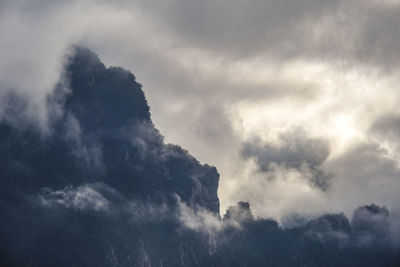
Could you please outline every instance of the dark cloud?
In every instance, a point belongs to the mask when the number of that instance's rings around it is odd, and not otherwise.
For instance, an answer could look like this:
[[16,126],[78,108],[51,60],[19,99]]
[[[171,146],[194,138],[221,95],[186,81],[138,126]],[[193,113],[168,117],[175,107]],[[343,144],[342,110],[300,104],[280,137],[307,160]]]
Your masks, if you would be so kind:
[[353,61],[390,68],[398,66],[399,58],[393,55],[392,51],[397,51],[397,25],[400,10],[397,3],[355,0],[351,1],[316,1],[312,0],[292,1],[261,1],[255,0],[244,3],[240,1],[207,1],[199,3],[195,1],[170,1],[166,3],[141,3],[144,8],[163,20],[174,31],[191,45],[237,58],[264,55],[271,58],[286,59],[304,58],[322,60],[326,59],[347,61],[351,64]]
[[277,142],[273,143],[264,143],[258,139],[251,142],[248,142],[243,145],[242,154],[245,158],[253,158],[256,162],[262,172],[267,172],[272,169],[271,165],[276,164],[281,165],[285,168],[291,168],[299,170],[300,172],[309,170],[312,175],[308,177],[314,185],[322,189],[327,189],[331,175],[325,173],[321,166],[325,161],[329,155],[329,145],[327,141],[323,139],[308,137],[304,130],[297,128],[284,133],[280,134]]
[[382,140],[387,141],[388,141],[398,149],[398,147],[400,139],[400,118],[399,114],[393,113],[389,113],[381,116],[377,118],[373,124],[370,129],[370,133],[374,136],[377,137]]
[[[395,160],[390,157],[387,150],[375,143],[371,142],[372,143],[363,143],[355,145],[345,153],[339,157],[330,161],[327,165],[329,170],[334,170],[338,177],[339,177],[350,186],[354,188],[367,188],[371,198],[376,194],[380,194],[381,190],[381,187],[385,187],[392,183],[396,184],[398,175],[400,170]],[[386,197],[391,198],[389,197],[395,196],[390,194]],[[354,192],[354,196],[358,194],[358,192]]]
[[[304,27],[309,20],[317,21],[330,13],[334,13],[341,1],[315,1],[311,0],[297,1],[261,1],[255,0],[245,3],[238,1],[206,1],[201,3],[194,1],[172,1],[167,4],[159,6],[152,6],[152,4],[142,4],[151,10],[156,12],[171,24],[171,28],[177,31],[194,45],[225,53],[243,56],[261,53],[263,52],[283,49],[290,54],[291,49],[297,50],[304,49],[306,34]],[[292,38],[298,37],[296,45],[292,44],[287,46]]]
[[[66,67],[66,74],[71,86],[71,91],[55,91],[60,96],[48,98],[49,108],[55,100],[63,112],[51,120],[51,130],[44,136],[35,125],[20,128],[4,119],[0,125],[0,164],[7,167],[0,170],[0,237],[0,264],[6,266],[21,266],[27,264],[35,266],[205,266],[242,266],[284,265],[295,266],[299,264],[317,266],[341,262],[345,266],[359,265],[366,258],[371,266],[384,262],[392,263],[397,259],[385,244],[380,252],[373,243],[362,246],[355,254],[352,246],[343,241],[348,233],[348,223],[343,215],[325,215],[305,225],[291,229],[281,229],[276,221],[259,219],[252,215],[249,203],[241,202],[229,208],[223,220],[219,217],[219,200],[217,194],[219,175],[214,167],[203,165],[179,146],[167,144],[150,119],[149,108],[140,85],[132,74],[120,68],[105,67],[94,53],[87,49],[76,48]],[[276,147],[265,145],[273,151],[272,161],[297,169],[306,164],[319,167],[325,160],[329,151],[324,141],[307,137],[302,131],[281,135],[282,144],[291,152],[286,154]],[[362,208],[356,211],[353,221],[357,227],[367,221],[370,233],[389,228],[388,224],[378,224],[390,218],[386,209],[372,205],[373,212],[385,215],[383,219],[374,214],[366,218]],[[10,113],[17,115],[23,105],[11,104]],[[100,154],[101,164],[92,164]],[[204,131],[205,135],[215,135],[214,131]],[[300,154],[307,155],[302,160]],[[384,254],[384,259],[376,256]]]

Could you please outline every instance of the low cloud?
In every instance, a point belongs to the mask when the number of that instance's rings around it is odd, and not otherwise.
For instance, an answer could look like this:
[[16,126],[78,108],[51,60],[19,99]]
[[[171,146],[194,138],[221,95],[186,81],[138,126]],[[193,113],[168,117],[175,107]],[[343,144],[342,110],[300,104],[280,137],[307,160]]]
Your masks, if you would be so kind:
[[208,252],[210,256],[214,255],[217,251],[217,244],[225,238],[224,231],[229,228],[241,229],[242,217],[237,216],[227,217],[223,221],[218,214],[213,213],[208,210],[198,206],[190,206],[182,202],[178,197],[178,209],[177,218],[184,228],[191,230],[206,236],[208,240]]
[[72,151],[75,157],[79,158],[85,161],[88,169],[96,169],[100,171],[104,171],[103,154],[101,144],[95,139],[86,137],[82,134],[82,130],[79,122],[77,118],[71,113],[66,113],[65,123],[63,124],[64,130],[64,137],[69,143],[72,148]]
[[39,196],[40,204],[46,207],[54,208],[58,206],[70,209],[81,211],[109,212],[111,204],[99,191],[103,189],[109,190],[106,185],[102,184],[87,184],[75,188],[71,186],[64,188],[64,189],[52,191],[50,188],[43,188]]

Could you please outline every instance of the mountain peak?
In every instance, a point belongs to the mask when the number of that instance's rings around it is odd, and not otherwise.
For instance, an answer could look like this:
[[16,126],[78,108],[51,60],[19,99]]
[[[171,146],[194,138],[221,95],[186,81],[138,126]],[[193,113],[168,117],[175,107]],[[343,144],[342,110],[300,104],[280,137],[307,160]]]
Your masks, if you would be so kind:
[[67,77],[70,82],[71,93],[67,96],[65,107],[81,122],[81,126],[86,130],[102,130],[113,131],[129,123],[140,121],[150,121],[150,110],[143,92],[142,87],[136,80],[135,76],[128,71],[118,67],[112,67],[106,68],[97,55],[89,49],[78,46],[74,48],[75,53],[70,57],[66,69]]

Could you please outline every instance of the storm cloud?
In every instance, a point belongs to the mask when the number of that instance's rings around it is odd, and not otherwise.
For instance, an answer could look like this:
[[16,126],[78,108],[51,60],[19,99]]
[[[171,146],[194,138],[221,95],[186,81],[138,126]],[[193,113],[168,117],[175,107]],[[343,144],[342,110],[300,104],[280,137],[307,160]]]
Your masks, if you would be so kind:
[[328,143],[324,140],[307,137],[303,129],[293,129],[286,133],[280,134],[276,143],[268,144],[269,143],[263,145],[259,139],[244,144],[242,151],[243,157],[248,158],[254,158],[256,163],[259,167],[260,171],[267,172],[274,168],[273,164],[281,165],[284,168],[293,168],[305,173],[309,172],[310,175],[303,175],[306,177],[316,186],[322,189],[326,189],[328,186],[329,174],[325,174],[320,168],[328,156],[329,154],[329,150]]
[[[130,69],[142,83],[150,106],[154,123],[168,142],[180,144],[202,162],[217,166],[221,175],[219,194],[222,211],[234,203],[243,200],[252,204],[254,214],[261,217],[283,218],[292,213],[321,214],[327,211],[344,211],[348,215],[359,206],[373,202],[397,212],[398,164],[398,134],[397,123],[399,100],[399,32],[400,6],[397,0],[377,1],[373,0],[329,1],[304,0],[296,1],[182,1],[178,0],[160,1],[34,1],[0,1],[0,103],[0,118],[18,125],[34,124],[44,134],[50,133],[52,119],[63,114],[63,105],[55,105],[47,109],[48,98],[57,86],[67,95],[70,88],[64,67],[75,44],[85,45],[96,51],[104,60],[106,66],[115,65]],[[75,153],[93,168],[102,166],[103,149],[95,139],[82,140],[81,127],[70,115],[66,138],[74,139]],[[141,146],[143,138],[137,135],[130,142],[143,150],[143,158],[149,148]],[[10,91],[23,101],[8,101]],[[25,111],[16,117],[12,110],[22,106]],[[293,128],[303,129],[300,135],[293,134]]]
[[[197,133],[200,156],[217,164],[225,176],[218,197],[219,177],[217,169],[207,164],[202,164],[186,150],[177,145],[168,144],[153,123],[145,93],[133,74],[121,67],[107,67],[91,49],[72,45],[60,60],[66,62],[53,86],[41,91],[38,102],[31,101],[31,92],[16,83],[14,88],[5,89],[4,108],[0,125],[0,164],[7,168],[0,168],[0,237],[0,263],[9,266],[31,265],[36,266],[237,266],[249,265],[254,266],[309,265],[378,266],[398,263],[398,235],[397,184],[398,168],[395,154],[379,141],[379,135],[362,135],[362,130],[379,133],[371,121],[380,121],[379,117],[360,123],[357,116],[366,112],[364,104],[373,104],[374,95],[368,95],[356,109],[343,109],[342,98],[312,94],[312,104],[306,105],[307,93],[282,98],[275,90],[270,100],[235,102],[235,96],[222,103],[223,90],[212,102],[205,93],[203,98],[184,96],[185,103],[163,102],[178,113],[185,112],[186,120],[174,122],[175,129]],[[9,7],[18,7],[22,15],[42,15],[44,11],[54,12],[67,6],[51,4],[44,10],[17,3]],[[109,15],[112,6],[105,4],[96,7],[96,12]],[[220,209],[219,195],[227,204],[241,198],[237,205]],[[295,84],[293,72],[286,70],[285,84]],[[76,4],[74,12],[90,11],[80,4]],[[347,214],[356,208],[351,224],[342,210]],[[292,219],[290,226],[285,219],[300,217],[299,224]],[[366,205],[370,200],[377,204]]]

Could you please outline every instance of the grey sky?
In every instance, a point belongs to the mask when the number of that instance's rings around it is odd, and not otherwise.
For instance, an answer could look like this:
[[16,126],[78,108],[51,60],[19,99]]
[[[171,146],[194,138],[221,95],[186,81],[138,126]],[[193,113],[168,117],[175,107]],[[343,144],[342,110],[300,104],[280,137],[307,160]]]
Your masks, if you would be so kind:
[[[344,211],[348,214],[359,205],[374,202],[394,210],[400,202],[399,141],[399,127],[398,110],[400,95],[399,84],[400,56],[400,0],[359,0],[337,1],[326,0],[242,1],[237,0],[95,1],[8,1],[0,0],[0,98],[12,90],[28,98],[28,119],[38,122],[45,131],[47,116],[43,102],[62,76],[63,62],[70,46],[74,44],[84,45],[94,50],[107,65],[118,65],[132,71],[143,85],[145,93],[151,107],[152,118],[168,142],[182,145],[202,162],[215,165],[221,174],[219,194],[222,210],[239,200],[248,201],[253,205],[255,215],[280,219],[293,212],[313,215],[329,211]],[[325,189],[315,187],[310,179],[315,173],[300,166],[289,167],[284,164],[276,164],[266,172],[262,172],[253,157],[243,157],[243,146],[252,142],[252,150],[265,158],[273,158],[272,153],[280,152],[280,163],[297,148],[304,148],[304,161],[309,160],[309,155],[318,155],[318,170],[329,175],[329,186]],[[302,138],[281,138],[290,135],[294,128],[301,129]],[[321,140],[324,146],[308,147],[306,140]],[[302,161],[300,153],[295,153],[296,160]]]

